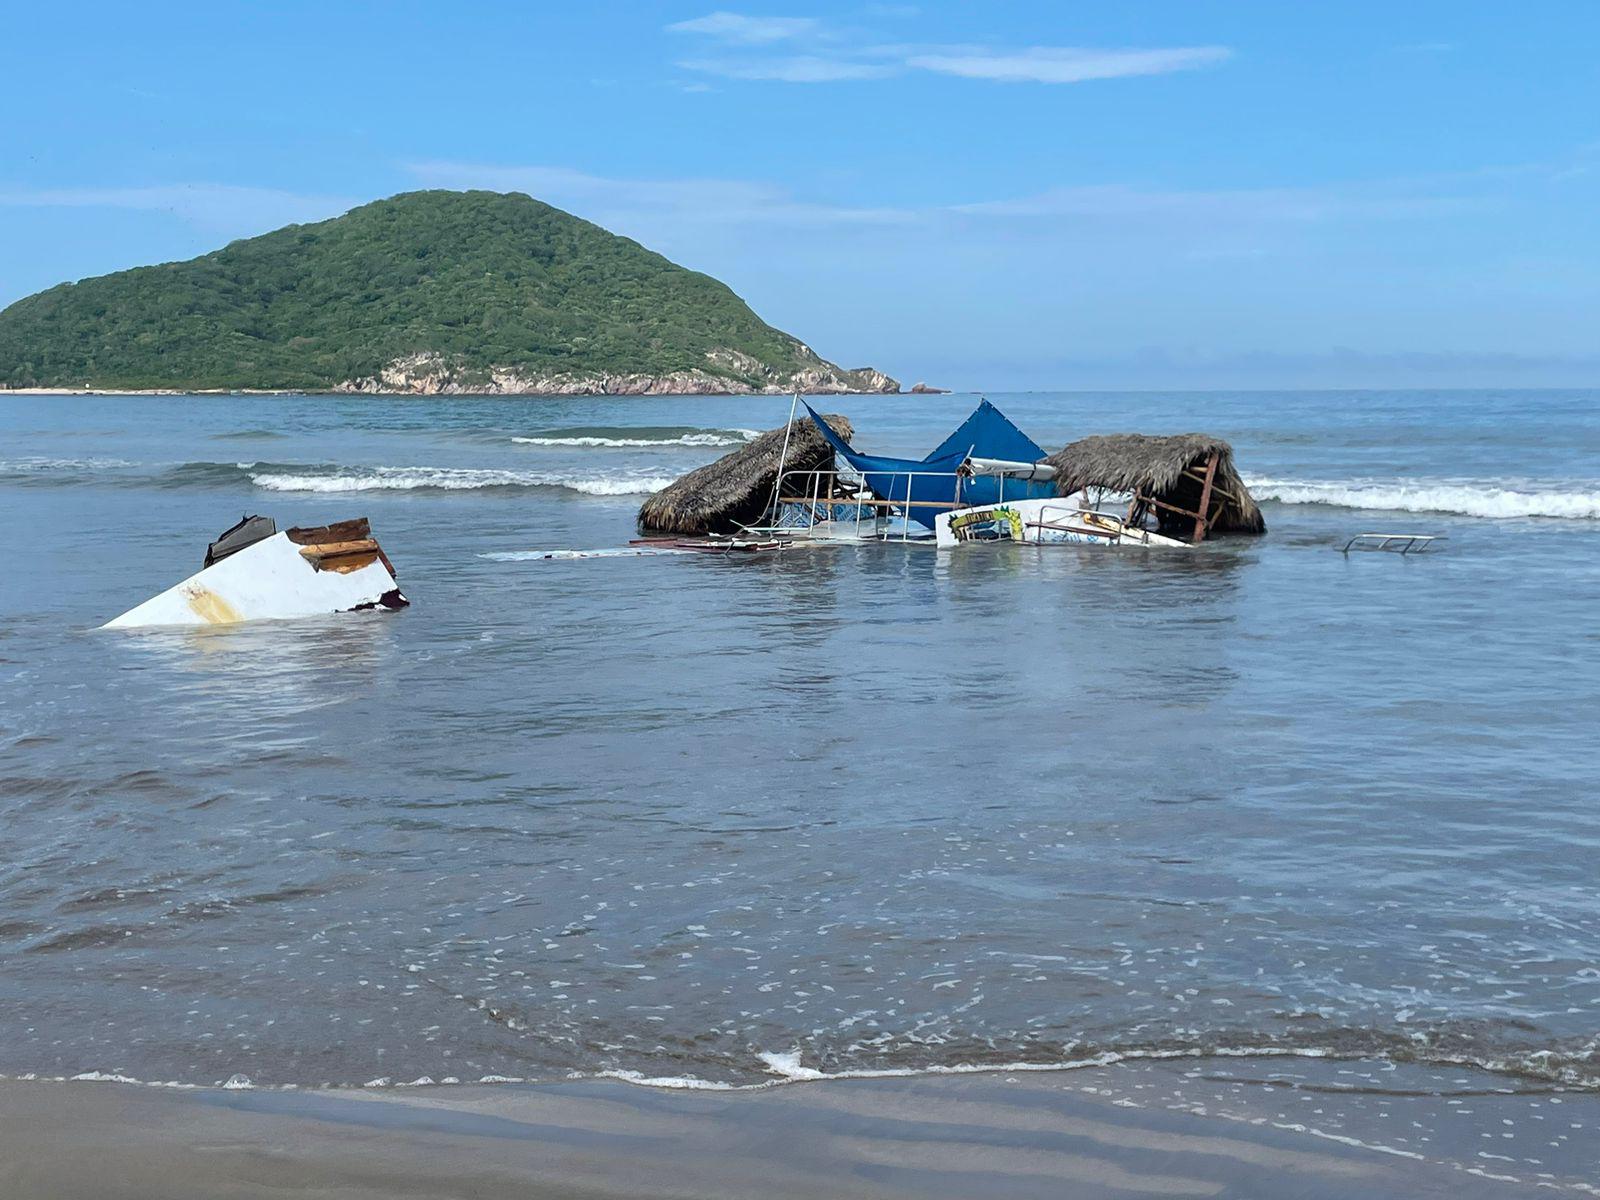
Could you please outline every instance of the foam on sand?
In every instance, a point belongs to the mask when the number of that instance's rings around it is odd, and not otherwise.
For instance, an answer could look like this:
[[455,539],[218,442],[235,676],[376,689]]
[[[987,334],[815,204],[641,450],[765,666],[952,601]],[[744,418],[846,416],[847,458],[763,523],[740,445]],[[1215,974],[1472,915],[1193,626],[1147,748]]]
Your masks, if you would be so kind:
[[[503,1088],[410,1086],[226,1093],[0,1083],[0,1157],[40,1195],[162,1196],[168,1200],[206,1200],[258,1186],[263,1163],[307,1193],[369,1196],[407,1194],[634,1197],[645,1180],[667,1178],[682,1195],[745,1196],[972,1194],[976,1190],[1028,1200],[1061,1197],[1279,1195],[1286,1178],[1305,1197],[1450,1195],[1458,1200],[1496,1200],[1546,1187],[1556,1194],[1595,1196],[1591,1131],[1600,1097],[1497,1090],[1489,1079],[1355,1062],[1244,1072],[1216,1062],[1185,1073],[1155,1066],[1101,1069],[1068,1079],[1014,1076],[832,1082],[742,1092],[688,1080],[658,1095],[594,1079]],[[194,1157],[195,1128],[203,1128],[206,1154]],[[774,1063],[794,1067],[792,1053],[773,1052]]]

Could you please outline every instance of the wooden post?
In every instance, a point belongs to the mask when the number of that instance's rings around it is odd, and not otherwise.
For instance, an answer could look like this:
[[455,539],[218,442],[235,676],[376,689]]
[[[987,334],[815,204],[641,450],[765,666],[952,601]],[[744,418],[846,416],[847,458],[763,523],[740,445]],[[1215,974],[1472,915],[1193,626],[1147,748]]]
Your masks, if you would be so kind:
[[1214,452],[1208,458],[1205,469],[1200,500],[1198,506],[1193,541],[1197,544],[1205,539],[1207,531],[1209,509],[1214,477],[1218,461],[1218,454]]

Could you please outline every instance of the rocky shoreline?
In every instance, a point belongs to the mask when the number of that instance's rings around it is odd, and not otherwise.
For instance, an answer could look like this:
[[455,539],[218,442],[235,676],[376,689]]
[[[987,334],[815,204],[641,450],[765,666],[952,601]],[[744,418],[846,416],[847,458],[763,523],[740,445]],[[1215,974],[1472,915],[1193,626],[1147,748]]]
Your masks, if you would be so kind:
[[[0,390],[61,395],[305,394],[322,390],[337,394],[392,395],[656,396],[661,395],[780,395],[903,394],[899,381],[873,368],[845,369],[802,350],[811,356],[811,363],[793,372],[778,371],[733,350],[721,350],[708,353],[708,368],[664,373],[544,372],[505,367],[477,369],[452,364],[436,353],[417,353],[388,363],[374,375],[340,381],[326,388],[192,388],[4,387]],[[919,384],[916,390],[926,393],[938,391]]]
[[620,396],[673,395],[852,394],[869,393],[898,394],[901,389],[896,380],[872,368],[844,369],[812,355],[813,363],[791,373],[778,372],[750,356],[726,349],[707,353],[708,368],[661,373],[544,372],[505,367],[474,369],[456,366],[437,353],[418,353],[388,363],[375,375],[344,381],[332,387],[338,393],[437,395],[611,395]]

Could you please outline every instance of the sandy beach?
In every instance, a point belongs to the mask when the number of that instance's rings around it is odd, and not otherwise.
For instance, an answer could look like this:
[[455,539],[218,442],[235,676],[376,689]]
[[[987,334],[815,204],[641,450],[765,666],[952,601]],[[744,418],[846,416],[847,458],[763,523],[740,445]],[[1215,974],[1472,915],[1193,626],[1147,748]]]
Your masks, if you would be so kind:
[[1525,1156],[1559,1127],[1594,1127],[1596,1097],[1508,1091],[1506,1080],[1474,1073],[1456,1080],[1471,1106],[1449,1093],[1413,1094],[1402,1077],[1391,1091],[1367,1091],[1350,1083],[1353,1068],[1331,1063],[1287,1064],[1280,1070],[1208,1060],[1181,1064],[1131,1064],[1074,1071],[810,1082],[743,1091],[669,1090],[613,1081],[339,1090],[170,1089],[115,1083],[14,1081],[0,1086],[0,1192],[11,1199],[98,1197],[107,1200],[205,1200],[302,1195],[339,1198],[492,1196],[734,1198],[1058,1197],[1500,1197],[1532,1193],[1593,1195],[1594,1152],[1583,1136],[1534,1163]]

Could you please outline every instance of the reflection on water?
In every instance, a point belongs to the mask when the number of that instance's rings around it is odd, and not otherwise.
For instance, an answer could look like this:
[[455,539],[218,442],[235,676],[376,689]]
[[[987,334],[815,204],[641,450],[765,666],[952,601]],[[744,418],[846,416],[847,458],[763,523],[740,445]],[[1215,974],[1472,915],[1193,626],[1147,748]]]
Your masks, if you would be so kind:
[[[1587,747],[1596,704],[1600,533],[1440,518],[1450,552],[1422,560],[1335,553],[1357,518],[1322,506],[1270,506],[1271,535],[1177,554],[1080,548],[829,546],[743,561],[691,558],[493,562],[491,550],[622,545],[637,499],[523,491],[266,494],[235,478],[193,489],[113,483],[3,490],[14,523],[56,548],[27,580],[0,578],[0,785],[8,849],[0,872],[0,1072],[109,1070],[149,1079],[315,1082],[620,1071],[741,1081],[766,1078],[765,1052],[826,1071],[1084,1060],[1095,1055],[1231,1047],[1465,1062],[1591,1088],[1600,1082],[1594,1031],[1599,830]],[[369,515],[416,605],[405,613],[185,632],[95,633],[91,627],[181,575],[206,539],[248,509],[302,524]],[[695,420],[689,400],[602,412],[605,402],[418,403],[404,413],[309,398],[289,402],[273,458],[322,463],[339,422],[345,461],[499,469],[528,450],[493,432],[642,425],[745,427],[732,408]],[[266,417],[203,403],[172,415],[150,407],[113,447],[76,437],[70,456],[37,423],[28,454],[153,460],[207,461],[215,435],[262,428]],[[938,415],[874,400],[885,452],[936,443]],[[567,449],[559,469],[589,476],[692,450]],[[1296,414],[1332,458],[1368,454],[1360,411],[1348,446],[1321,408]],[[1261,415],[1222,397],[1207,424],[1259,429]],[[1264,438],[1241,459],[1287,472]]]

